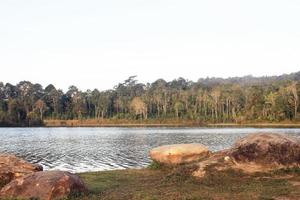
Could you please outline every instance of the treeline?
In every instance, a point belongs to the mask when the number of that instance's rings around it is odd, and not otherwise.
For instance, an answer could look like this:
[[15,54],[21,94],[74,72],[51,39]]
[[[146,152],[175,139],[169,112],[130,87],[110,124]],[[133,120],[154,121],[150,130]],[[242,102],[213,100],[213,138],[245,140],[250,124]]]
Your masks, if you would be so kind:
[[42,125],[44,119],[101,119],[105,118],[114,119],[128,119],[132,120],[143,119],[175,119],[196,120],[203,123],[232,122],[237,123],[247,121],[255,122],[264,121],[277,122],[287,120],[298,120],[299,101],[300,93],[300,72],[293,74],[278,76],[256,78],[251,76],[224,79],[214,78],[200,79],[196,82],[189,81],[183,78],[179,78],[169,82],[160,79],[152,83],[144,84],[138,82],[135,76],[130,77],[122,83],[120,83],[111,90],[103,91],[93,90],[81,91],[75,86],[71,86],[65,93],[51,84],[44,88],[39,84],[35,84],[27,81],[22,81],[16,85],[0,83],[0,126],[38,126]]

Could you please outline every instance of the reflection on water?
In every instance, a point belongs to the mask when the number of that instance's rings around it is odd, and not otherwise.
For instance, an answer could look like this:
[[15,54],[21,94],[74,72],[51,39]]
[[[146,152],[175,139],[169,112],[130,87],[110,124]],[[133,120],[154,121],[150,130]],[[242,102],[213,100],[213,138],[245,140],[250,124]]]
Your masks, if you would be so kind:
[[148,155],[149,150],[154,147],[167,144],[186,143],[201,143],[207,146],[213,151],[221,150],[230,147],[237,139],[254,132],[270,132],[285,133],[300,137],[300,129],[267,129],[245,128],[0,128],[0,152],[13,153],[31,162],[43,165],[45,169],[54,169],[67,170],[73,172],[80,172],[132,168],[137,168],[147,166],[150,162]]

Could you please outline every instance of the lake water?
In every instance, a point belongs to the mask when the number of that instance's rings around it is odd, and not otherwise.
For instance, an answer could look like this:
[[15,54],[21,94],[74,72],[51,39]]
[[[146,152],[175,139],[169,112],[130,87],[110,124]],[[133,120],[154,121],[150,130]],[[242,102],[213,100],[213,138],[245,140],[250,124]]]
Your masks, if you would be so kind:
[[237,128],[0,128],[0,152],[11,153],[23,158],[33,163],[37,163],[42,164],[45,170],[65,170],[73,172],[81,172],[144,167],[148,165],[151,161],[148,155],[150,149],[161,145],[181,143],[201,143],[207,146],[213,151],[221,150],[229,147],[238,139],[250,133],[259,132],[272,132],[289,134],[300,138],[300,129],[277,129]]

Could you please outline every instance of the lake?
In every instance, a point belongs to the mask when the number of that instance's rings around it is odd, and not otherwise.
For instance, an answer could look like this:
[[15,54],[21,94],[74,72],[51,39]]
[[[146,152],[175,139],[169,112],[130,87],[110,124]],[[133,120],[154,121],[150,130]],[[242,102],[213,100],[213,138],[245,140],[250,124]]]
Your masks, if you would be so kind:
[[206,145],[213,151],[221,150],[229,147],[238,139],[250,133],[259,132],[270,132],[290,134],[300,138],[300,129],[258,128],[0,128],[0,152],[11,153],[23,158],[33,163],[37,163],[42,164],[45,170],[66,170],[72,172],[80,172],[110,170],[115,169],[138,168],[147,166],[151,161],[148,155],[150,149],[161,145],[181,143],[200,143]]

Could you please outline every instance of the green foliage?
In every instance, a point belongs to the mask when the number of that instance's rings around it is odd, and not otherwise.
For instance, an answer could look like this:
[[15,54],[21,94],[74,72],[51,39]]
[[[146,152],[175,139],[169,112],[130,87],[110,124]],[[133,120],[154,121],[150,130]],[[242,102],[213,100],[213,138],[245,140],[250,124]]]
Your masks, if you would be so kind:
[[300,168],[298,167],[294,167],[292,168],[285,168],[277,170],[273,172],[275,175],[284,175],[289,174],[296,175],[300,176]]
[[149,119],[197,120],[200,123],[218,123],[229,122],[240,123],[245,121],[250,122],[278,122],[286,120],[299,120],[300,116],[298,115],[300,104],[299,100],[300,88],[300,72],[292,74],[279,76],[256,78],[247,76],[240,78],[219,79],[215,78],[207,79],[200,79],[196,82],[188,81],[182,78],[176,79],[170,82],[160,79],[151,84],[146,85],[138,82],[135,76],[130,77],[122,83],[120,83],[111,90],[103,91],[94,90],[80,91],[76,86],[71,86],[68,91],[64,92],[49,84],[44,90],[40,84],[36,84],[26,81],[22,81],[15,86],[10,84],[0,84],[0,126],[37,126],[42,125],[43,119],[60,119],[67,120],[77,119],[81,120],[86,119],[104,119],[102,118],[132,120]]
[[162,164],[156,161],[152,161],[150,165],[148,167],[149,169],[156,170],[161,169],[163,167]]

